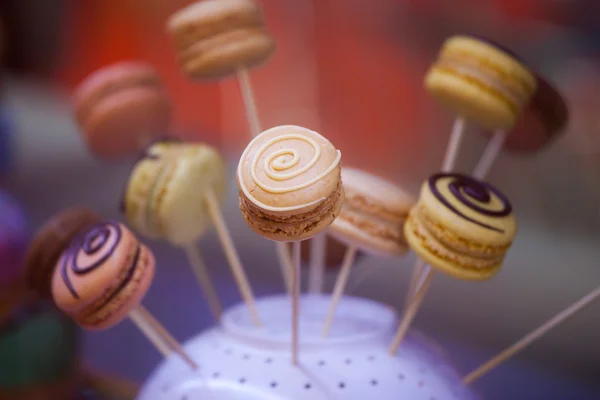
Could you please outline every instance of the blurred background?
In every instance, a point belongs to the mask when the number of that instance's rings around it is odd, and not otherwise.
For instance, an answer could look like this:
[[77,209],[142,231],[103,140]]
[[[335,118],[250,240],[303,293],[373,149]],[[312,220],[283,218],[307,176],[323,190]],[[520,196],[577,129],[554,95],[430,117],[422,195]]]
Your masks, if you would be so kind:
[[[537,154],[502,153],[487,178],[511,198],[519,221],[519,234],[500,274],[489,282],[473,283],[442,277],[436,280],[415,326],[442,344],[465,373],[600,284],[600,23],[600,3],[596,0],[277,0],[262,0],[267,23],[279,46],[273,60],[250,72],[263,125],[298,124],[320,131],[342,151],[344,165],[359,167],[394,181],[417,195],[420,183],[440,166],[454,116],[433,102],[422,87],[422,79],[445,37],[457,33],[479,34],[505,44],[557,86],[569,102],[572,120],[566,132]],[[3,65],[0,142],[1,185],[23,205],[31,232],[55,212],[72,205],[86,205],[107,216],[119,219],[118,202],[133,162],[111,163],[95,160],[86,149],[73,120],[69,94],[75,85],[97,68],[121,60],[145,60],[158,68],[175,106],[174,134],[185,139],[205,141],[218,147],[229,159],[232,172],[249,136],[237,82],[191,83],[181,74],[164,28],[166,17],[190,1],[174,0],[1,0],[0,11]],[[486,399],[600,399],[600,304],[593,305],[475,385]],[[213,323],[182,253],[161,243],[152,243],[160,269],[144,304],[182,341]],[[128,320],[110,331],[84,335],[82,358],[92,367],[142,382],[161,358]],[[252,233],[238,211],[234,174],[224,211],[236,243],[257,294],[281,292],[283,287],[272,244]],[[414,260],[412,255],[396,261],[362,257],[355,269],[374,271],[354,293],[400,307]],[[214,231],[199,243],[226,305],[240,301]],[[457,170],[470,172],[487,142],[473,130],[464,139]]]

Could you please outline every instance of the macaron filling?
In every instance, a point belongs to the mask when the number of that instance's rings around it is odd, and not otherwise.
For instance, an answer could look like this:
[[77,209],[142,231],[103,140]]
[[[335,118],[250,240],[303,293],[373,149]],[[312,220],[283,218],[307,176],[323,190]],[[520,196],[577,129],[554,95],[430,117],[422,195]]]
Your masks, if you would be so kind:
[[481,257],[471,253],[463,252],[450,248],[446,245],[436,236],[436,232],[428,230],[426,225],[423,221],[418,205],[411,212],[407,224],[407,229],[410,229],[413,235],[419,239],[422,247],[437,258],[453,264],[465,269],[477,270],[488,269],[495,269],[501,266],[505,252],[487,257]]
[[319,204],[314,208],[308,212],[283,216],[276,215],[267,213],[247,199],[242,191],[239,192],[240,196],[240,209],[248,224],[256,230],[271,235],[281,235],[295,237],[302,233],[306,233],[311,232],[327,215],[339,213],[337,209],[341,199],[342,193],[342,185],[340,180],[334,191]]

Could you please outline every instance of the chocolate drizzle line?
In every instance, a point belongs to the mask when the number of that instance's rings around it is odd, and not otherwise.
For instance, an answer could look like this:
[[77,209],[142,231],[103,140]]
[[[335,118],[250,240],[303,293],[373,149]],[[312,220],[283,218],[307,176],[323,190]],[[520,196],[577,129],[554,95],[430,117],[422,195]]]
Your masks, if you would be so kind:
[[[504,233],[504,230],[484,223],[476,220],[464,214],[450,203],[441,193],[437,188],[437,184],[440,179],[452,178],[448,185],[450,191],[458,201],[468,208],[488,217],[497,218],[506,217],[512,213],[512,206],[508,199],[499,191],[495,188],[487,183],[462,174],[448,173],[439,173],[430,177],[428,181],[429,187],[434,196],[447,208],[464,219],[469,221],[475,224],[497,232]],[[486,209],[471,201],[469,197],[480,203],[489,204],[492,199],[491,193],[499,199],[502,204],[503,208],[497,211]]]
[[[113,254],[121,239],[122,233],[121,227],[118,223],[111,221],[107,221],[95,225],[82,235],[77,237],[65,253],[61,262],[61,275],[64,283],[74,298],[78,299],[80,298],[69,277],[68,272],[69,268],[75,275],[85,275],[92,272],[103,265]],[[77,262],[78,256],[81,251],[85,254],[91,256],[103,252],[100,258],[88,266],[80,266]],[[117,238],[111,246],[107,248],[106,245],[110,238],[111,234],[111,228],[114,229],[114,234]]]

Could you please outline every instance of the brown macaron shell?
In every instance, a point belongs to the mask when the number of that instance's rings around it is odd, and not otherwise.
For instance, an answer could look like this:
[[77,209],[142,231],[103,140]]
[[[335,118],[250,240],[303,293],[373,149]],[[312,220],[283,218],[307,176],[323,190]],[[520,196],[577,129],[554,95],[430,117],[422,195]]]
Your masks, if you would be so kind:
[[57,214],[50,219],[37,231],[28,248],[24,263],[24,269],[29,287],[41,297],[51,299],[52,297],[51,284],[55,266],[61,255],[75,237],[83,231],[100,221],[100,217],[91,210],[84,208],[71,208]]
[[267,61],[275,50],[275,43],[271,36],[266,29],[262,12],[259,6],[253,0],[206,0],[200,2],[196,2],[172,15],[167,24],[167,30],[172,37],[182,69],[191,79],[219,79],[232,75],[240,68],[251,68],[259,65]]
[[[558,135],[564,131],[568,123],[569,117],[569,112],[564,97],[550,83],[541,76],[537,75],[537,90],[528,106],[524,109],[522,114],[517,121],[515,127],[510,131],[505,140],[504,148],[510,151],[519,152],[535,152],[545,147],[555,139]],[[487,134],[494,133],[487,130]]]

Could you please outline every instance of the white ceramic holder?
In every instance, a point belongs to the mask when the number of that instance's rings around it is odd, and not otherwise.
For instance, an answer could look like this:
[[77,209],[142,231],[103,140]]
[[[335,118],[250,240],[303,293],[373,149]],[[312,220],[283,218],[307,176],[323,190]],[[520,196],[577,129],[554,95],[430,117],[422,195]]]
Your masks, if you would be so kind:
[[329,336],[325,339],[321,334],[331,297],[322,295],[308,295],[301,298],[300,350],[299,367],[292,366],[290,350],[290,300],[288,296],[278,296],[259,299],[256,305],[264,323],[264,327],[255,327],[244,305],[235,306],[223,315],[222,326],[210,329],[184,344],[184,349],[200,367],[195,373],[176,356],[167,357],[144,384],[137,400],[362,400],[366,399],[389,400],[407,399],[414,400],[472,400],[478,397],[462,384],[458,373],[439,350],[414,334],[409,336],[396,356],[389,356],[388,349],[397,321],[396,313],[390,307],[365,299],[345,297],[340,301],[335,320]]

